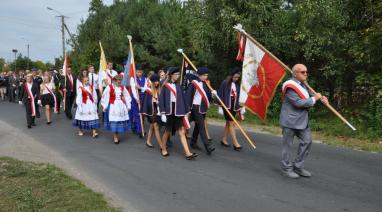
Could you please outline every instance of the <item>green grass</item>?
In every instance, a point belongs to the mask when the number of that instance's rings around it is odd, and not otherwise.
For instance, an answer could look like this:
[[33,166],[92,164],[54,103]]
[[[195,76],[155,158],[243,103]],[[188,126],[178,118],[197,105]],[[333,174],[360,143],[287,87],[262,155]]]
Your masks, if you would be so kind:
[[108,205],[102,194],[96,193],[77,180],[66,175],[63,171],[52,165],[46,164],[41,164],[29,162],[25,162],[5,157],[0,157],[0,211],[123,211],[120,209],[114,208]]
[[[362,126],[357,127],[357,131],[353,131],[344,124],[334,115],[330,113],[319,113],[315,111],[310,121],[310,126],[312,130],[314,140],[319,140],[327,144],[337,146],[346,147],[359,150],[382,153],[382,138],[371,136],[366,133]],[[269,116],[267,120],[263,121],[253,114],[248,111],[245,115],[245,120],[242,124],[246,126],[279,135],[281,134],[281,129],[278,122],[278,114],[274,114],[273,116]],[[217,113],[218,107],[214,105],[212,105],[208,112],[207,117],[217,120],[222,120],[225,118]]]

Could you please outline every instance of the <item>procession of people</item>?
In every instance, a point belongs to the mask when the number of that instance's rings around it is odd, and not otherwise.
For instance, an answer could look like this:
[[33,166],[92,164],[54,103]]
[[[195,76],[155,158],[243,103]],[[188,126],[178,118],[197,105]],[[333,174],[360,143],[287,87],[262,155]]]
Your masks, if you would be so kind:
[[[63,111],[74,127],[78,129],[78,136],[85,136],[89,130],[91,139],[96,139],[99,135],[101,126],[106,130],[101,133],[111,133],[113,144],[120,144],[120,135],[131,131],[141,139],[146,138],[145,145],[149,148],[155,148],[153,141],[154,136],[160,151],[160,155],[166,157],[170,156],[168,149],[172,144],[170,137],[178,136],[186,159],[191,161],[199,155],[194,150],[202,150],[198,143],[203,145],[207,155],[211,155],[216,149],[213,140],[209,135],[206,115],[210,105],[216,104],[226,121],[222,138],[215,138],[223,148],[228,148],[232,145],[234,151],[241,151],[243,147],[236,135],[235,124],[232,118],[237,116],[242,120],[246,109],[239,104],[241,68],[233,67],[226,79],[222,81],[218,90],[212,90],[207,86],[209,70],[207,67],[200,67],[195,71],[183,75],[187,78],[185,86],[180,83],[181,68],[172,66],[162,68],[156,72],[150,71],[146,76],[143,64],[137,64],[135,68],[136,72],[135,81],[131,81],[128,86],[123,85],[123,73],[119,73],[113,69],[113,63],[108,60],[105,72],[101,74],[96,72],[93,65],[88,65],[86,69],[80,70],[78,75],[74,74],[70,66],[67,67],[64,75],[62,70],[49,70],[44,72],[36,69],[5,73],[0,73],[0,98],[4,101],[7,97],[10,102],[17,100],[25,106],[27,126],[29,128],[36,126],[36,119],[40,118],[40,106],[44,112],[47,126],[54,122],[54,114],[59,114]],[[282,174],[290,178],[310,177],[311,173],[305,169],[303,165],[311,147],[312,138],[308,122],[308,109],[313,106],[319,100],[326,104],[327,98],[318,93],[311,96],[303,83],[307,78],[307,68],[302,64],[298,64],[293,67],[293,76],[283,84],[282,89],[283,96],[280,119],[283,135],[281,169]],[[300,139],[296,158],[292,161],[291,148],[295,136]],[[192,136],[188,137],[191,123],[195,123]],[[226,106],[227,110],[223,110],[222,103]],[[230,135],[232,144],[227,141]]]

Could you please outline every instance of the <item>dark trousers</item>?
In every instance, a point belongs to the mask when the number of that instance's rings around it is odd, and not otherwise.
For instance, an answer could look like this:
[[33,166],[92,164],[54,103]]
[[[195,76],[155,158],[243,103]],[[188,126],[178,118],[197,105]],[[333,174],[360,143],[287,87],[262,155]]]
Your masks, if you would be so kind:
[[204,145],[206,146],[209,144],[208,141],[208,140],[205,127],[205,121],[204,123],[205,118],[205,114],[201,114],[199,111],[199,105],[193,105],[191,112],[191,117],[194,121],[195,122],[195,126],[193,132],[191,142],[196,143],[198,138],[199,133],[201,138],[201,139]]
[[16,92],[15,94],[16,90],[16,87],[12,87],[12,85],[9,89],[9,101],[11,102],[15,102],[16,100]]
[[66,116],[70,119],[72,119],[72,107],[75,100],[75,95],[71,94],[72,95],[66,95],[65,104],[65,112]]
[[[29,125],[29,126],[33,124],[34,122],[35,124],[35,116],[32,116],[32,110],[30,102],[30,99],[29,99],[24,103],[26,110],[26,115],[27,125]],[[36,100],[35,102],[35,110],[36,116],[39,116],[39,111],[37,105],[38,107]]]

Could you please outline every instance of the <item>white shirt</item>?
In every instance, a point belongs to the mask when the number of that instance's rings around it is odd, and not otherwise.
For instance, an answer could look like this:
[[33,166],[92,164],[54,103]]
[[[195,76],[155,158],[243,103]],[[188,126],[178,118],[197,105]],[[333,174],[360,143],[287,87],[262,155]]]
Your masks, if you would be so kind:
[[[102,70],[99,74],[99,81],[101,82],[100,85],[100,86],[105,87],[109,85],[112,81],[109,76],[110,75],[113,79],[118,73],[114,70],[112,70],[106,69],[104,73]],[[104,80],[105,78],[108,83],[106,85],[104,82]]]
[[237,94],[236,87],[235,83],[232,82],[231,87],[230,96],[233,97],[233,94],[231,93],[235,93],[235,94],[237,98]]
[[50,94],[50,93],[46,87],[48,87],[50,91],[54,92],[53,87],[54,89],[54,85],[52,82],[47,84],[41,84],[43,85],[42,94],[42,95],[46,94]]
[[93,86],[94,89],[98,89],[99,85],[99,78],[98,74],[94,73],[89,73],[89,84]]
[[32,83],[27,83],[27,86],[29,91],[32,96],[33,96],[32,89]]
[[[193,105],[201,105],[202,97],[198,89],[194,88],[197,90],[196,91],[194,95],[193,101]],[[193,81],[199,85],[199,87],[203,89],[203,82]]]
[[[174,92],[170,91],[170,94],[171,98],[170,96],[171,102],[176,102],[176,96],[172,93]],[[168,84],[176,93],[176,87],[174,83],[168,83]]]

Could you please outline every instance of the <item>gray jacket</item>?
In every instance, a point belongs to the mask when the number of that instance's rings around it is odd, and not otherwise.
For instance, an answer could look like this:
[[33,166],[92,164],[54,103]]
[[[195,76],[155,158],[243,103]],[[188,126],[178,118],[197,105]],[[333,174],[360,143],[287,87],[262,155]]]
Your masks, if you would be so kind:
[[[305,99],[301,98],[294,89],[287,88],[284,95],[280,115],[280,126],[293,129],[306,129],[308,125],[308,109],[315,105],[315,99],[312,97]],[[301,83],[299,81],[294,78],[290,79],[296,82]]]

